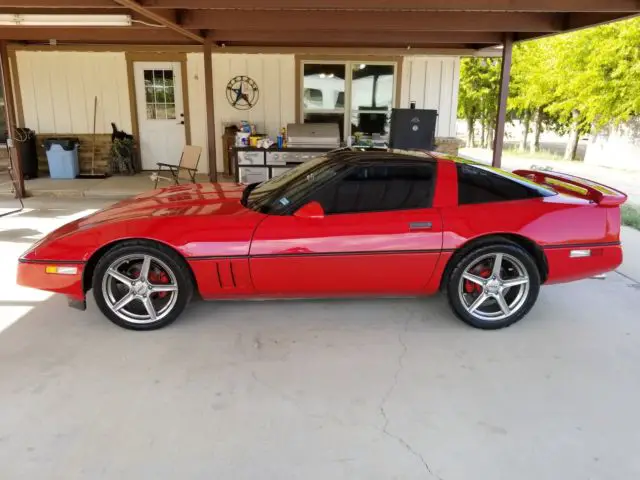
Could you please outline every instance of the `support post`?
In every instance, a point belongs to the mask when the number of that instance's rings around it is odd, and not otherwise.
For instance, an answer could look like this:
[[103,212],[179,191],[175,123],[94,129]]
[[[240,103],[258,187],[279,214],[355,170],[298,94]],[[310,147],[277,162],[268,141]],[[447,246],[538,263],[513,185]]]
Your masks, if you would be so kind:
[[16,198],[24,198],[25,194],[24,180],[22,170],[22,165],[20,155],[20,150],[15,147],[13,139],[13,134],[15,131],[16,124],[15,105],[9,59],[7,48],[7,42],[3,40],[0,43],[0,66],[2,78],[2,86],[4,94],[4,100],[6,128],[8,133],[7,138],[7,142],[9,147],[10,159],[14,180],[14,187]]
[[205,94],[206,104],[206,121],[207,127],[208,149],[209,177],[212,182],[217,182],[217,176],[216,146],[215,131],[214,105],[213,82],[212,57],[212,40],[208,37],[203,46],[204,60]]
[[507,33],[504,38],[501,70],[498,109],[496,120],[496,124],[494,132],[493,155],[492,165],[497,168],[501,168],[501,163],[503,147],[505,123],[506,117],[507,101],[509,93],[509,85],[512,56],[513,36],[511,33]]

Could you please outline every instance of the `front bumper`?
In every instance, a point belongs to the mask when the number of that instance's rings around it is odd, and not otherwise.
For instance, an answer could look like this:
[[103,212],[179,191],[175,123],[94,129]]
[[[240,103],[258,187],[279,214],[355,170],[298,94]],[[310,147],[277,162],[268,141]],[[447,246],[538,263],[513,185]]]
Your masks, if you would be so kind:
[[20,260],[17,271],[17,284],[23,286],[66,295],[73,301],[82,302],[85,300],[85,294],[83,286],[83,277],[84,263],[64,263],[64,267],[77,267],[77,273],[73,274],[54,274],[46,272],[46,266],[60,265],[54,261],[48,262],[37,261],[37,262],[21,259]]

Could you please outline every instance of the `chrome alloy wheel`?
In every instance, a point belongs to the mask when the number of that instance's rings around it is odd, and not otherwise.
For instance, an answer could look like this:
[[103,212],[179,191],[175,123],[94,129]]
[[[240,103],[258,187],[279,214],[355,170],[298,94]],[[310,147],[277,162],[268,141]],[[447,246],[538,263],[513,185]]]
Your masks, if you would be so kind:
[[488,321],[497,321],[510,317],[522,308],[527,299],[530,287],[530,279],[522,262],[513,256],[505,253],[490,253],[475,260],[465,269],[460,279],[458,290],[458,294],[463,306],[469,314],[478,319]]
[[137,324],[147,324],[161,320],[169,314],[177,302],[179,290],[175,274],[164,262],[151,255],[134,255],[123,256],[113,262],[108,268],[102,279],[102,291],[105,302],[111,311],[125,321]]

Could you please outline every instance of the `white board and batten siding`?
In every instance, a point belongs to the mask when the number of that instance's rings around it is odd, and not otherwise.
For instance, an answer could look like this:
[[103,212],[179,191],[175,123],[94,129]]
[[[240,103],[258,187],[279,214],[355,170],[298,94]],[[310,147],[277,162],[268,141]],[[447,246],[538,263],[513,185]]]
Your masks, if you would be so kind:
[[61,52],[17,51],[16,56],[24,118],[24,126],[33,130],[40,134],[85,134],[93,132],[93,120],[94,98],[99,97],[96,116],[96,133],[111,133],[111,122],[115,122],[120,129],[131,132],[132,126],[125,54],[121,52]]
[[436,137],[456,137],[456,127],[460,66],[460,57],[436,56],[406,56],[403,61],[400,108],[409,108],[412,101],[416,103],[416,109],[434,109],[438,110]]
[[[296,96],[295,89],[295,55],[261,54],[213,54],[212,64],[213,74],[215,128],[216,132],[216,153],[218,172],[223,170],[223,159],[221,138],[226,124],[237,123],[243,120],[256,124],[259,133],[264,133],[275,139],[280,128],[295,121]],[[206,105],[204,83],[204,61],[202,53],[187,54],[187,67],[189,94],[189,102],[192,130],[192,144],[203,146],[203,157],[200,162],[208,165],[207,148]],[[255,106],[248,110],[237,110],[227,101],[226,88],[229,81],[237,75],[247,75],[255,81],[259,88],[259,99]]]
[[[16,51],[25,125],[40,134],[88,134],[93,130],[93,97],[98,96],[96,133],[111,133],[111,122],[115,122],[119,128],[128,132],[132,132],[131,115],[126,60],[124,52]],[[225,125],[246,120],[257,125],[259,132],[267,134],[275,139],[280,128],[295,121],[298,94],[295,90],[295,56],[288,54],[213,54],[214,114],[218,171],[223,170],[222,137]],[[440,137],[454,137],[455,130],[460,62],[459,57],[439,56],[406,56],[403,63],[401,83],[400,107],[408,108],[413,101],[417,108],[437,109],[439,113],[436,135]],[[188,90],[192,144],[204,148],[199,168],[203,172],[208,172],[206,105],[204,82],[204,59],[202,53],[188,53],[187,58],[187,81]],[[226,97],[226,85],[236,75],[247,75],[257,82],[260,91],[258,103],[251,110],[238,110],[231,106]]]

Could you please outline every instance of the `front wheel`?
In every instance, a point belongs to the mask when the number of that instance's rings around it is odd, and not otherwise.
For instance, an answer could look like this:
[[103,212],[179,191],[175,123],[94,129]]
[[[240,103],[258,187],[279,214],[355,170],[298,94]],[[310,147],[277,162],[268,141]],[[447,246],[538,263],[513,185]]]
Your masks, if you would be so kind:
[[97,264],[93,278],[93,294],[99,309],[114,323],[125,328],[135,330],[152,330],[161,328],[170,324],[180,315],[191,298],[193,291],[193,286],[186,262],[173,251],[163,246],[158,246],[133,241],[121,244],[109,251]]
[[540,286],[540,274],[534,261],[528,253],[517,245],[505,243],[491,246],[481,247],[470,252],[461,258],[452,272],[447,287],[449,301],[456,315],[468,324],[481,329],[499,329],[509,326],[523,318],[531,309],[536,302]]

